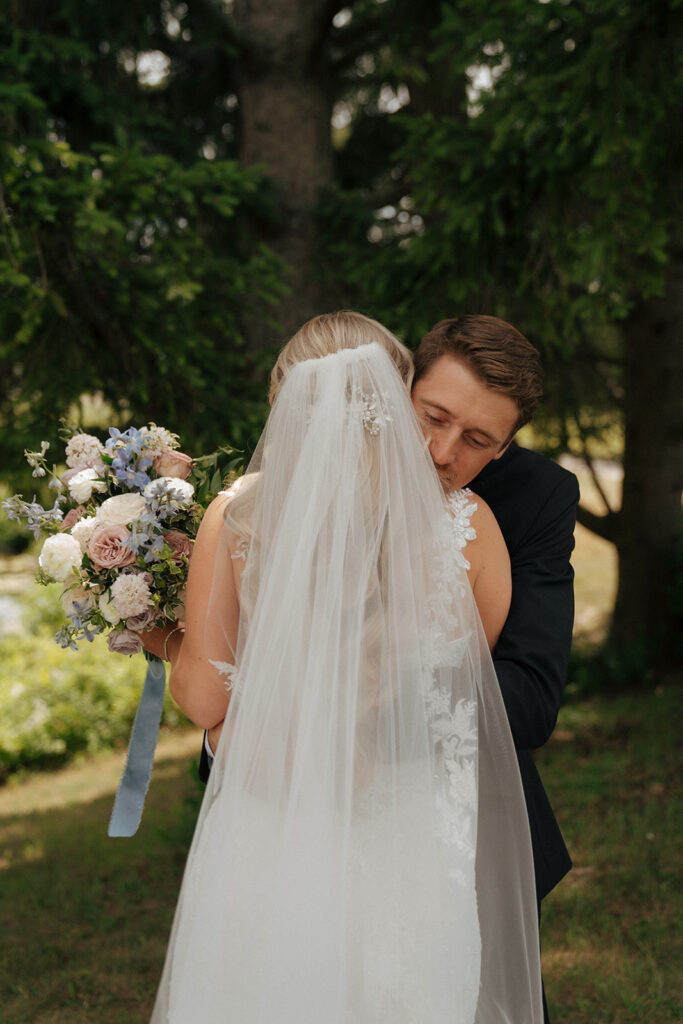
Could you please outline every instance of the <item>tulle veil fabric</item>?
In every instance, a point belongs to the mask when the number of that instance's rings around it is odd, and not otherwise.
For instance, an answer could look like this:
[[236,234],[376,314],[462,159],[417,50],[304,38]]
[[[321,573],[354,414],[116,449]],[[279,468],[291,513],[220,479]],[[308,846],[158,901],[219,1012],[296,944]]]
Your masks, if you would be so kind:
[[[523,795],[505,711],[445,502],[401,377],[381,344],[375,343],[300,363],[288,373],[233,508],[248,509],[237,536],[230,514],[216,568],[206,635],[207,659],[232,690],[231,702],[190,851],[152,1021],[161,1024],[541,1024],[540,964],[531,847]],[[238,596],[240,613],[237,648],[223,624]],[[244,572],[235,595],[236,562]]]

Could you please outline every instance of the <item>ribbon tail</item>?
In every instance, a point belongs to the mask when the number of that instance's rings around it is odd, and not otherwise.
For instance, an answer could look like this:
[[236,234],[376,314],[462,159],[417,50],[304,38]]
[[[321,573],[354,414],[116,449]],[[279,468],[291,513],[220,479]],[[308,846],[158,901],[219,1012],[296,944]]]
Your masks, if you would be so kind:
[[142,693],[134,721],[125,768],[117,790],[108,830],[109,837],[129,837],[135,834],[139,825],[150,780],[154,755],[165,694],[166,675],[164,662],[145,652],[148,665]]

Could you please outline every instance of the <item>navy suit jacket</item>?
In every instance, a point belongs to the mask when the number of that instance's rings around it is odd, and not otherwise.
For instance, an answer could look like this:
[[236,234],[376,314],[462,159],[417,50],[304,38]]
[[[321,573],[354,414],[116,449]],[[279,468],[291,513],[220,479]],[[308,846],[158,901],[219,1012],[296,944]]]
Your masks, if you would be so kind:
[[538,899],[543,898],[571,868],[571,860],[543,786],[531,752],[545,744],[554,729],[562,699],[566,677],[574,616],[573,573],[570,561],[579,491],[575,476],[544,457],[512,443],[501,459],[489,463],[469,487],[488,503],[496,517],[509,550],[512,573],[512,599],[510,613],[492,656],[517,752],[530,823]]

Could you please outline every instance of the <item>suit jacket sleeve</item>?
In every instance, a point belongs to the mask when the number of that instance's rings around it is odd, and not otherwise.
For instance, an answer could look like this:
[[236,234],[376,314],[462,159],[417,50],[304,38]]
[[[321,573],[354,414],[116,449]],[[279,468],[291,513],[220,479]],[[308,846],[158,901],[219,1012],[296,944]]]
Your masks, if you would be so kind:
[[494,662],[516,748],[526,750],[538,748],[548,740],[554,728],[561,703],[567,671],[574,615],[573,572],[569,559],[574,546],[575,515],[579,496],[576,478],[567,474],[560,480],[511,556],[512,580],[512,601],[509,616],[493,654]]

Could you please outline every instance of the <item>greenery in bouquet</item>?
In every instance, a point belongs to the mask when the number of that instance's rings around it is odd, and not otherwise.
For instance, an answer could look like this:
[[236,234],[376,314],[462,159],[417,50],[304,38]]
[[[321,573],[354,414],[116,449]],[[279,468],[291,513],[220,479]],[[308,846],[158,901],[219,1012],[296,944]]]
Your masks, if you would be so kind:
[[50,476],[49,487],[55,491],[54,504],[49,508],[16,494],[2,502],[7,517],[24,523],[36,538],[45,538],[39,557],[38,582],[45,585],[55,582],[63,584],[62,605],[67,620],[55,636],[61,646],[77,649],[79,639],[92,640],[97,633],[107,632],[108,649],[128,655],[142,650],[141,632],[166,622],[182,619],[188,568],[194,542],[205,508],[224,484],[237,474],[242,459],[229,446],[196,460],[179,450],[179,438],[163,427],[150,424],[139,429],[131,427],[124,431],[111,427],[106,442],[93,435],[65,428],[66,470],[49,469],[45,458],[50,445],[43,441],[39,452],[24,452],[35,477]]

